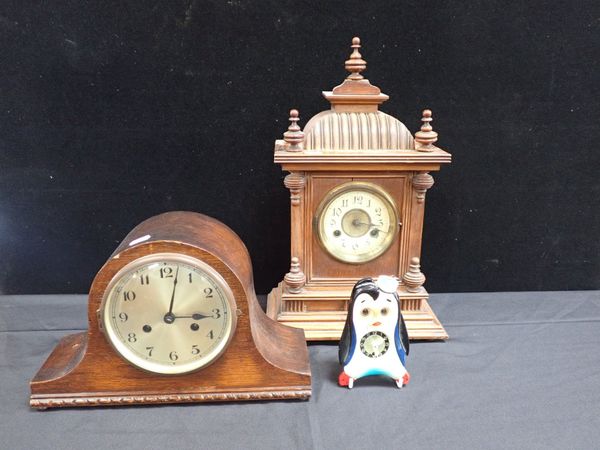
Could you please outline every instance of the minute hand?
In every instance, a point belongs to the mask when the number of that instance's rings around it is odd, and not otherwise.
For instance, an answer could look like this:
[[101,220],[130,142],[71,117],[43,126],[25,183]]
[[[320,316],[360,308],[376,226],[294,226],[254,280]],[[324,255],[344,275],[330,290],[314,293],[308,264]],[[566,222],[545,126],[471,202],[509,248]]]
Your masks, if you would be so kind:
[[171,315],[172,315],[172,310],[173,310],[175,294],[178,278],[179,265],[178,264],[177,268],[173,285],[173,289],[171,298],[170,303],[168,314]]

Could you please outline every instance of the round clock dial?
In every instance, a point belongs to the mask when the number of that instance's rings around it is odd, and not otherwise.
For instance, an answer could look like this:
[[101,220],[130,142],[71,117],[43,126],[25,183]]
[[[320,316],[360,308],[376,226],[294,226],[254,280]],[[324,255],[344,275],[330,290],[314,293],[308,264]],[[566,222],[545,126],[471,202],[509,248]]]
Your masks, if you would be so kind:
[[233,294],[221,276],[206,263],[189,256],[178,254],[152,254],[138,259],[125,266],[110,282],[101,306],[101,318],[105,335],[118,353],[133,365],[151,372],[163,374],[181,374],[190,372],[210,364],[225,350],[234,331],[236,323],[236,308]]
[[360,348],[362,353],[368,357],[373,358],[377,358],[383,355],[388,351],[389,347],[389,340],[386,334],[378,331],[373,331],[368,333],[363,336],[360,342]]
[[317,234],[321,243],[330,255],[344,262],[353,263],[364,263],[374,259],[386,251],[392,243],[398,229],[398,215],[392,198],[381,188],[371,183],[359,182],[350,182],[340,186],[329,193],[318,208],[315,220]]

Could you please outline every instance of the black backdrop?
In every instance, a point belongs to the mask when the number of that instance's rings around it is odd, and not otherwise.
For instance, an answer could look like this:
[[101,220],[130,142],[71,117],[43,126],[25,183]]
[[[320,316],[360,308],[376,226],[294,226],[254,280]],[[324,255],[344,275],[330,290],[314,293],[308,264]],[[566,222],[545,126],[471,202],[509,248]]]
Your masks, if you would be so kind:
[[281,278],[289,264],[289,201],[281,170],[272,163],[273,141],[285,131],[289,107],[299,107],[302,122],[328,106],[320,93],[343,81],[351,37],[360,35],[368,68],[365,75],[392,98],[381,108],[417,131],[422,108],[432,108],[440,146],[453,153],[453,163],[434,176],[437,184],[428,192],[422,263],[429,291],[551,290],[600,288],[600,261],[599,105],[600,11],[596,0],[571,2],[437,1],[251,1],[236,0],[148,2],[139,0],[34,2],[24,0],[0,3],[0,290],[4,293],[86,293],[93,276],[128,231],[145,218],[169,210],[194,210],[216,217],[231,226],[247,244],[253,259],[257,291],[266,294]]

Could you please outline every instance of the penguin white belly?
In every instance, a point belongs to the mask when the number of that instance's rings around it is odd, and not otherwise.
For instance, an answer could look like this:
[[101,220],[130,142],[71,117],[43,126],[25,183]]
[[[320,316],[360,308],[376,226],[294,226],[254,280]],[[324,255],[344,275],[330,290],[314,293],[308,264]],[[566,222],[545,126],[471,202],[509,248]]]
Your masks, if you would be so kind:
[[351,378],[356,379],[372,375],[384,375],[392,378],[398,380],[402,379],[407,372],[397,353],[394,341],[390,339],[382,333],[378,335],[384,338],[376,339],[372,338],[373,333],[367,333],[357,342],[351,359],[348,364],[344,367],[344,372]]

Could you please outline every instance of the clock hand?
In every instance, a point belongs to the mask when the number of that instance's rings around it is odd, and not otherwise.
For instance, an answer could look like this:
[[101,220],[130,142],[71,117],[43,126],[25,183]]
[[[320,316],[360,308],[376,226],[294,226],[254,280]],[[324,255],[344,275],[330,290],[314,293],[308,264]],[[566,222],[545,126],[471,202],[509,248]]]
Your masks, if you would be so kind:
[[200,314],[201,313],[195,313],[191,315],[174,316],[174,318],[190,318],[194,320],[200,320],[204,318],[208,318],[212,317],[212,316]]
[[177,268],[173,285],[173,289],[171,298],[168,312],[166,313],[164,317],[164,321],[167,323],[173,323],[175,319],[176,318],[172,312],[174,304],[175,294],[178,278],[179,265],[178,264]]
[[172,314],[173,306],[174,304],[175,292],[177,284],[178,278],[179,265],[178,264],[177,268],[173,285],[173,289],[171,298],[170,303],[168,314]]
[[[373,223],[367,223],[359,221],[359,219],[355,219],[351,224],[355,226],[366,225],[370,227],[377,227],[377,225]],[[378,231],[383,233],[387,233],[387,231],[385,231],[379,228],[374,228]]]

